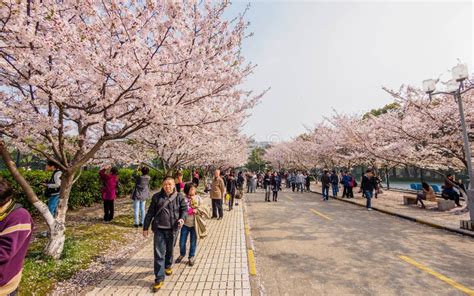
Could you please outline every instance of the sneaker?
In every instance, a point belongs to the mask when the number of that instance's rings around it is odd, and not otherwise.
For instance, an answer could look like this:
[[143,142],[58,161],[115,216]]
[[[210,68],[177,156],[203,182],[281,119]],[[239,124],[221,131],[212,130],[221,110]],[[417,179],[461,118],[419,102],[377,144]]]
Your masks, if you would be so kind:
[[173,272],[172,268],[166,268],[165,270],[165,274],[168,276],[172,275],[173,273]]
[[190,257],[189,260],[188,264],[190,265],[188,266],[193,266],[195,262],[195,261],[194,257]]
[[154,284],[152,288],[153,292],[158,292],[162,287],[164,283],[162,280],[161,282],[157,283]]
[[184,257],[185,256],[181,256],[181,254],[175,261],[175,263],[180,264],[178,263],[182,263],[181,262]]
[[134,224],[134,227],[137,228],[140,226],[138,224]]
[[139,227],[142,227],[144,225],[141,223],[140,222]]
[[372,208],[369,208],[366,210],[371,211],[372,211]]

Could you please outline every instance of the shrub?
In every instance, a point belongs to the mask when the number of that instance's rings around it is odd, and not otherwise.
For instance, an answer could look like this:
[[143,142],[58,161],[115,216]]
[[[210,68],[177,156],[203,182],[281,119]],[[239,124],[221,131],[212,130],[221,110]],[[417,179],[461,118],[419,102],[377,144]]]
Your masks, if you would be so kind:
[[[101,186],[98,174],[98,170],[83,170],[77,181],[73,186],[70,195],[68,204],[69,208],[74,209],[81,207],[88,207],[97,202],[101,202]],[[45,188],[39,184],[50,179],[52,172],[32,170],[33,171],[19,170],[32,187],[35,192],[42,201],[48,201],[44,194]],[[33,205],[29,202],[18,184],[14,180],[10,173],[6,170],[0,170],[0,177],[10,182],[14,188],[15,192],[15,201],[22,204],[24,207],[34,214],[38,214]],[[133,176],[134,170],[125,168],[119,170],[119,180],[120,184],[117,191],[119,196],[125,196],[131,194],[135,184]],[[150,174],[151,179],[150,186],[150,190],[157,190],[161,185],[161,181],[163,177],[163,172],[151,169]]]

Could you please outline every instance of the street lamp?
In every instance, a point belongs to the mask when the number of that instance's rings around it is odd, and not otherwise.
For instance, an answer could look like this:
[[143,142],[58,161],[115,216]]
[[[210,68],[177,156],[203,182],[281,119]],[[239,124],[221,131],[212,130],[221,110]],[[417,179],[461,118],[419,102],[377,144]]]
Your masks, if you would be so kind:
[[464,64],[459,64],[452,68],[452,79],[447,83],[445,92],[435,92],[437,80],[432,79],[424,80],[422,84],[423,86],[423,90],[429,95],[430,99],[435,95],[441,94],[454,96],[454,97],[458,104],[461,122],[462,132],[464,144],[464,151],[466,159],[469,180],[466,200],[470,211],[470,223],[469,227],[472,228],[474,221],[474,193],[473,186],[474,180],[472,168],[472,160],[470,142],[465,120],[464,109],[462,99],[463,94],[473,89],[474,87],[465,87],[464,82],[468,77],[468,67]]

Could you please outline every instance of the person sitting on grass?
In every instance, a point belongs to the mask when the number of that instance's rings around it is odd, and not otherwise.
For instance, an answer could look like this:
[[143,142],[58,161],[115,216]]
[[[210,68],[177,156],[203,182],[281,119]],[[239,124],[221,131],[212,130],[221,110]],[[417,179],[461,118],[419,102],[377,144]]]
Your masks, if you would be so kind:
[[19,204],[16,204],[12,199],[13,191],[11,185],[5,181],[0,181],[0,295],[4,295],[13,296],[17,294],[17,289],[21,280],[24,261],[32,235],[33,227],[33,221],[28,211]]
[[423,192],[417,194],[416,205],[417,205],[419,201],[421,204],[421,208],[425,208],[425,206],[423,202],[423,200],[434,201],[436,200],[436,197],[434,191],[430,185],[425,182],[422,182],[422,186]]
[[201,197],[196,194],[196,185],[193,183],[186,183],[184,188],[184,192],[186,196],[186,203],[188,207],[187,215],[183,225],[181,229],[180,238],[180,256],[176,259],[175,263],[181,263],[186,254],[186,246],[188,233],[190,237],[190,244],[189,257],[188,262],[189,266],[193,266],[195,262],[195,257],[197,242],[197,235],[195,225],[195,215],[197,212],[197,208],[201,205],[202,201]]

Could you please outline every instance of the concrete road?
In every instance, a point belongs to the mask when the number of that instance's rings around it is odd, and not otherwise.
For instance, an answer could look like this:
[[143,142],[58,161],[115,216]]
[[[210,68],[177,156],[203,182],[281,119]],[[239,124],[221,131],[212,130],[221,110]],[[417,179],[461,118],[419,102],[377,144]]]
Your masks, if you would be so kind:
[[311,193],[295,193],[285,190],[279,194],[279,202],[265,203],[263,192],[245,195],[250,234],[255,250],[258,282],[264,295],[465,295],[474,295],[474,239],[439,230],[374,211],[368,211],[364,208],[334,200],[323,202],[320,195]]

